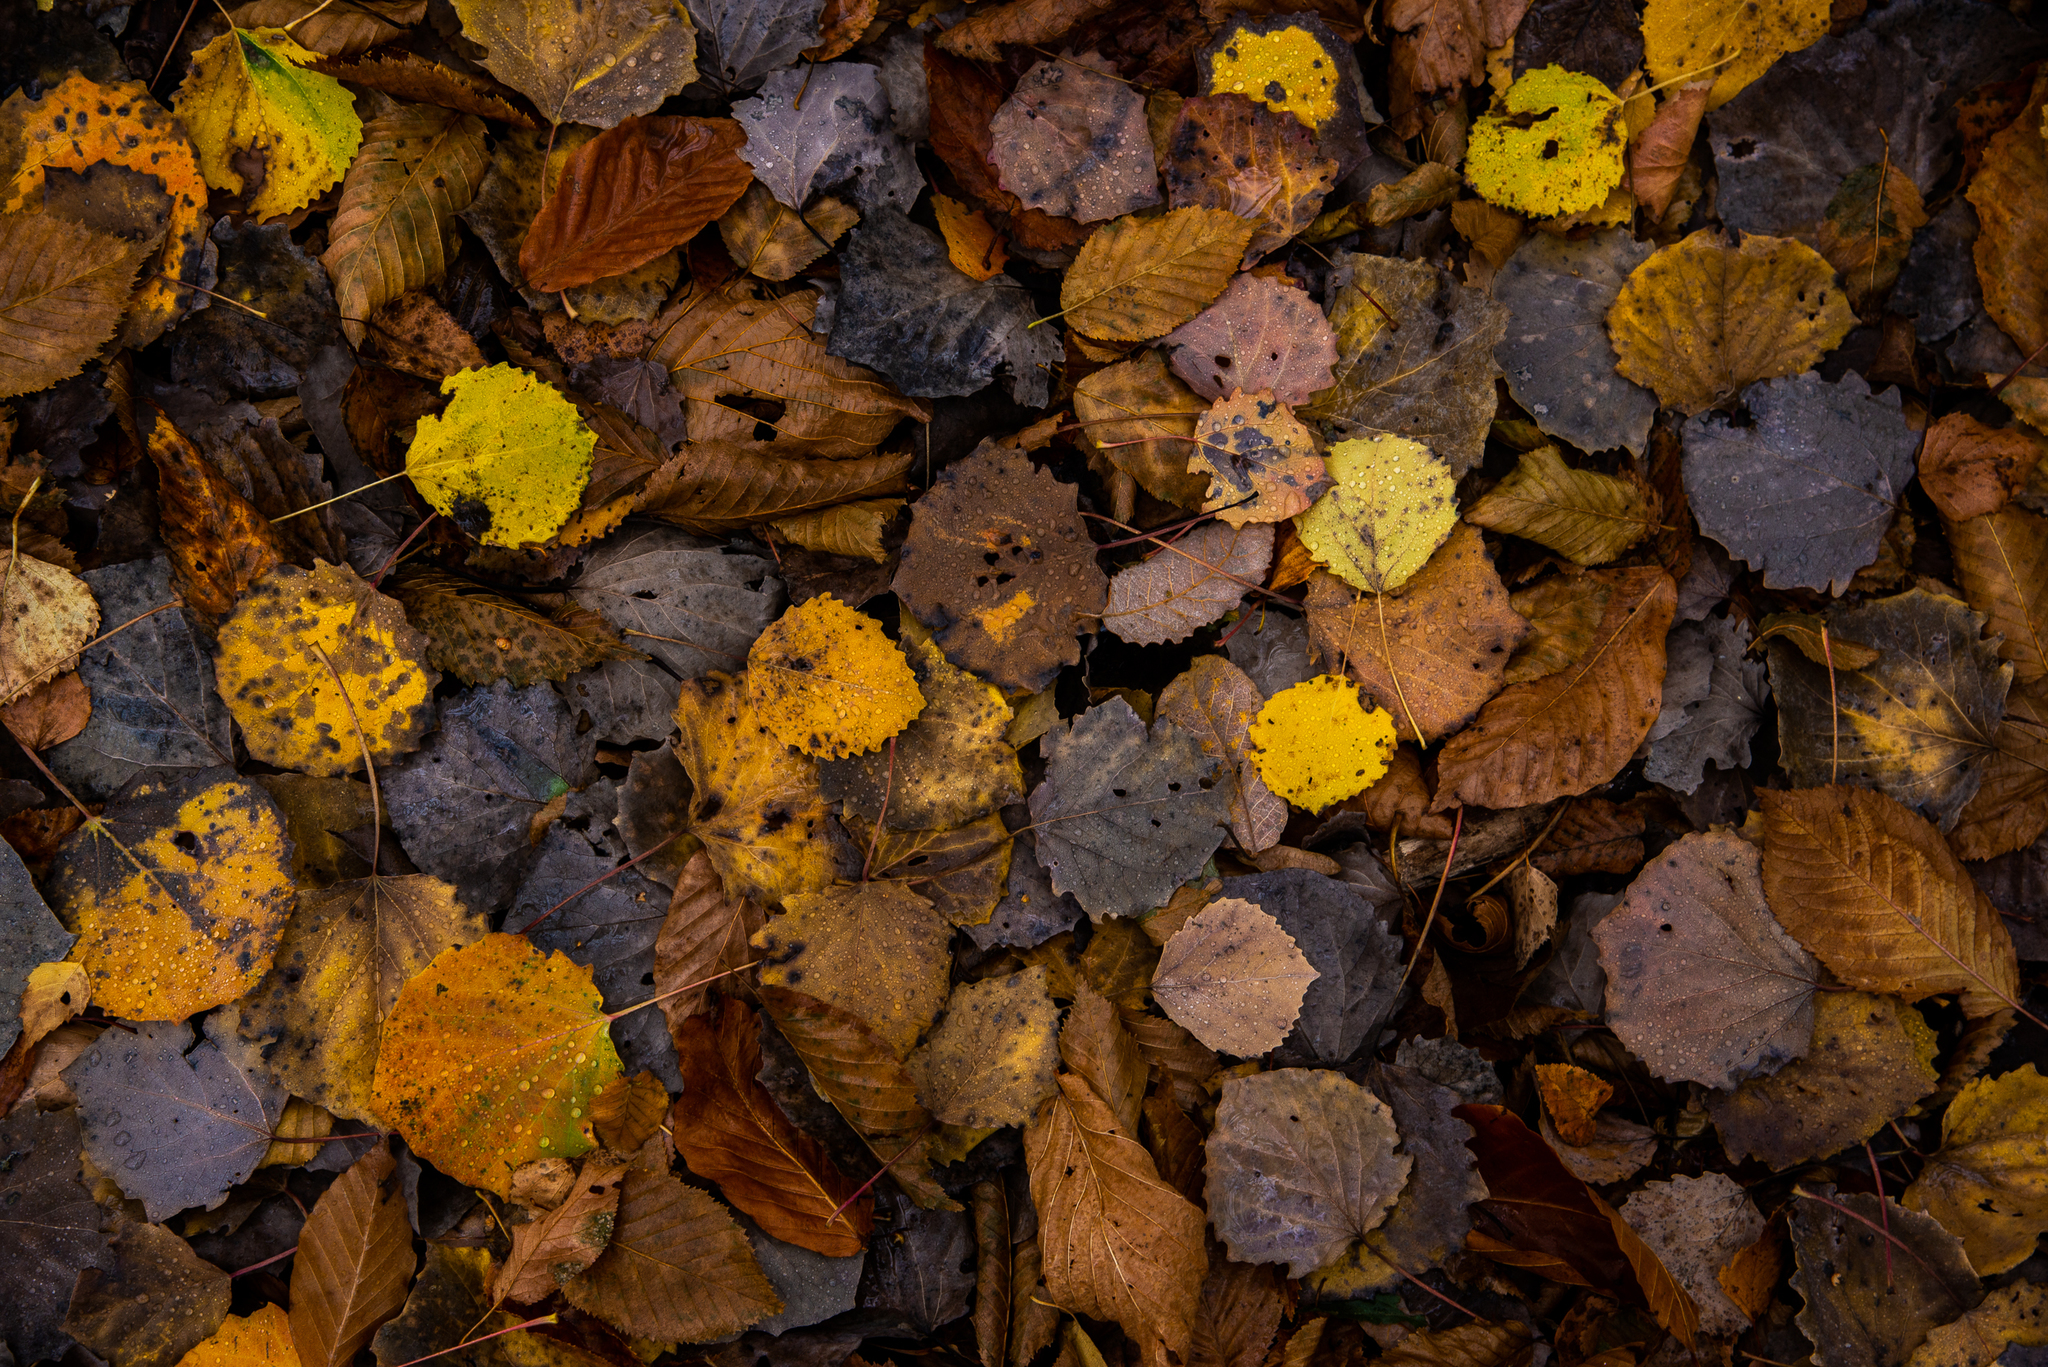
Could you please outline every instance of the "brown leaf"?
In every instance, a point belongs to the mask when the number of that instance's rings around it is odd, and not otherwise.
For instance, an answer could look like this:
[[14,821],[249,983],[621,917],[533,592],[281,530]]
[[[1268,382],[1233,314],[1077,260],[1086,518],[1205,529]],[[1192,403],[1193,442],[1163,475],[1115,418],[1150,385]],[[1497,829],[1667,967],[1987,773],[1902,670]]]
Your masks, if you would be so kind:
[[[701,847],[693,852],[677,876],[672,900],[654,946],[654,990],[662,995],[661,1008],[673,1033],[704,1008],[710,989],[704,986],[684,993],[677,990],[754,961],[748,939],[766,923],[766,911],[751,899],[729,900],[709,855]],[[752,980],[751,973],[724,980],[727,995]]]
[[1141,356],[1105,367],[1085,377],[1074,389],[1073,400],[1082,435],[1102,460],[1129,477],[1156,499],[1190,509],[1200,506],[1208,483],[1205,475],[1188,472],[1197,420],[1210,411],[1211,406],[1168,371],[1165,358],[1150,348]]
[[345,5],[321,5],[318,0],[253,0],[230,11],[231,23],[242,28],[288,27],[294,40],[313,51],[332,57],[346,57],[405,37],[405,26],[419,23],[426,15],[425,0],[361,0]]
[[1965,193],[1983,225],[1973,251],[1985,309],[2024,356],[2048,344],[2048,219],[2034,210],[2048,195],[2048,140],[2041,136],[2044,105],[2048,105],[2048,76],[2038,76],[2025,107],[2009,126],[1989,140],[1981,166]]
[[526,237],[519,255],[519,267],[532,288],[552,293],[625,273],[687,241],[731,206],[752,181],[752,170],[737,153],[746,141],[745,131],[733,120],[642,116],[627,119],[573,151]]
[[1307,292],[1288,282],[1241,273],[1214,303],[1161,340],[1170,349],[1172,368],[1198,395],[1211,400],[1226,399],[1239,390],[1252,395],[1268,389],[1285,404],[1300,405],[1330,384],[1337,357],[1335,337],[1324,314]]
[[0,214],[0,352],[8,357],[7,373],[0,380],[0,398],[32,393],[78,373],[114,335],[121,321],[139,265],[157,248],[156,240],[130,242],[74,224],[52,214]]
[[801,457],[810,448],[789,442],[758,443],[692,440],[651,475],[638,497],[638,511],[697,533],[714,533],[735,530],[849,502],[898,493],[905,488],[903,476],[914,459],[910,454],[812,460]]
[[1527,622],[1512,609],[1478,530],[1461,521],[1426,564],[1394,594],[1362,594],[1331,574],[1319,573],[1311,580],[1306,604],[1311,635],[1324,661],[1342,666],[1378,704],[1393,713],[1406,737],[1428,744],[1464,726],[1499,689],[1512,650],[1530,632]]
[[1933,826],[1889,797],[1865,788],[1826,787],[1759,793],[1764,829],[1764,886],[1772,909],[1787,930],[1849,986],[1918,1000],[1938,993],[1959,993],[1965,1013],[1975,1018],[2014,1004],[2019,969],[2012,942],[1996,912]]
[[1062,990],[1055,988],[1055,995],[1071,996],[1073,1002],[1062,1029],[1058,1046],[1064,1066],[1083,1079],[1103,1102],[1121,1134],[1137,1136],[1148,1075],[1147,1065],[1136,1040],[1124,1029],[1111,1002],[1086,983],[1075,983]]
[[1215,300],[1234,276],[1254,226],[1226,209],[1184,208],[1152,218],[1124,217],[1102,227],[1083,244],[1061,285],[1061,311],[1069,327],[1085,336],[1115,341],[1143,341],[1163,335],[1189,320]]
[[[312,69],[346,83],[378,90],[403,102],[433,106],[503,122],[522,129],[537,129],[540,125],[515,90],[480,75],[462,72],[404,51],[386,51],[347,61],[330,59],[313,65]],[[294,39],[303,41],[314,20],[309,21],[306,29],[292,29]]]
[[795,1127],[756,1078],[761,1066],[759,1028],[751,1007],[727,997],[713,1015],[691,1017],[675,1029],[677,1056],[686,1087],[671,1117],[676,1150],[694,1174],[718,1183],[726,1197],[775,1237],[831,1258],[859,1253],[873,1224],[873,1198],[852,1199],[857,1185],[839,1173],[819,1143]]
[[2002,429],[1990,427],[1964,412],[1946,414],[1927,430],[1918,459],[1919,482],[1946,521],[1956,522],[1997,511],[2028,485],[2029,477],[2048,450],[2048,442],[2026,425],[2017,423]]
[[1998,648],[2000,656],[2013,662],[2016,687],[2048,678],[2048,518],[2012,506],[1948,524],[1947,531],[1959,584],[1968,603],[1988,617],[1985,633],[2004,637]]
[[818,20],[821,41],[803,50],[801,55],[810,62],[825,62],[842,55],[856,44],[875,21],[878,9],[878,0],[827,0]]
[[291,1275],[291,1327],[300,1362],[307,1367],[346,1367],[379,1327],[402,1309],[416,1266],[404,1197],[391,1178],[397,1163],[381,1141],[338,1178],[316,1202],[301,1231]]
[[1163,1362],[1162,1349],[1186,1357],[1200,1288],[1206,1272],[1203,1212],[1159,1179],[1151,1156],[1119,1126],[1107,1103],[1079,1075],[1060,1077],[1060,1090],[1025,1130],[1024,1141],[1048,1297],[1068,1311],[1119,1323],[1149,1362]]
[[91,694],[75,670],[46,681],[0,709],[0,721],[27,749],[42,751],[78,735],[91,716]]
[[[1248,267],[1308,228],[1335,182],[1338,163],[1320,151],[1314,133],[1297,117],[1236,93],[1195,96],[1184,101],[1167,137],[1163,169],[1170,207],[1221,208],[1254,220],[1257,225],[1242,261]],[[1266,387],[1245,382],[1246,389]]]
[[989,159],[999,172],[1001,186],[1031,208],[1089,223],[1115,218],[1160,202],[1154,153],[1147,131],[1144,97],[1117,76],[1107,59],[1091,51],[1039,62],[1026,72],[991,121]]
[[1272,1268],[1229,1261],[1218,1249],[1212,1253],[1209,1270],[1203,1284],[1190,1347],[1189,1367],[1262,1367],[1289,1303]]
[[626,1171],[609,1245],[590,1270],[563,1288],[570,1303],[637,1337],[700,1343],[730,1336],[781,1310],[782,1301],[758,1264],[746,1234],[714,1197],[666,1173],[637,1163]]
[[407,572],[390,587],[391,596],[404,605],[407,620],[431,639],[425,656],[429,664],[475,686],[503,677],[522,688],[542,680],[561,680],[609,660],[643,659],[645,655],[624,645],[617,632],[598,613],[566,604],[544,607],[493,592],[474,580],[432,569]]
[[1394,61],[1397,82],[1405,78],[1415,91],[1430,91],[1483,82],[1485,50],[1506,44],[1529,5],[1529,0],[1392,0],[1382,11],[1383,21],[1396,32]]
[[895,1051],[856,1015],[790,988],[766,985],[760,990],[763,1006],[810,1073],[814,1087],[886,1161],[930,1123],[932,1118],[918,1100],[912,1077]]
[[1017,197],[1001,187],[988,157],[993,139],[989,125],[1009,94],[999,78],[986,67],[927,44],[925,60],[929,93],[931,149],[953,173],[962,190],[1003,217],[1003,225],[1018,245],[1038,250],[1058,250],[1074,246],[1086,236],[1086,230],[1072,220],[1025,208]]
[[1691,152],[1713,82],[1709,79],[1681,85],[1662,100],[1648,126],[1637,135],[1629,150],[1627,184],[1653,222],[1661,219],[1676,192],[1681,174],[1690,160]]
[[1248,587],[1264,580],[1274,536],[1269,525],[1260,524],[1239,528],[1220,521],[1200,526],[1165,545],[1151,546],[1149,557],[1122,569],[1112,578],[1102,620],[1104,629],[1133,644],[1150,645],[1181,641],[1238,606]]
[[937,39],[938,47],[945,52],[985,63],[1001,61],[1001,45],[1032,45],[1053,41],[1077,25],[1111,8],[1115,0],[1011,0],[1007,3],[979,7]]
[[782,204],[758,180],[749,185],[736,202],[717,220],[720,236],[738,268],[763,280],[785,282],[825,254],[859,219],[854,207],[827,195],[810,201],[802,215]]
[[1584,792],[1619,773],[1648,732],[1661,705],[1666,633],[1675,609],[1675,584],[1661,568],[1591,572],[1614,589],[1588,657],[1581,663],[1540,680],[1510,686],[1486,705],[1473,725],[1451,739],[1439,756],[1439,790],[1433,806],[1439,811],[1460,801],[1495,808],[1515,807]]
[[2048,828],[2048,684],[2036,683],[2014,688],[2007,698],[2005,715],[1993,738],[1994,749],[1984,765],[1979,788],[1962,812],[1949,840],[1957,853],[1966,860],[1991,858],[2028,847]]
[[592,1096],[589,1109],[601,1145],[618,1153],[634,1153],[662,1128],[670,1102],[668,1091],[653,1072],[644,1070],[629,1077],[621,1074],[605,1084]]
[[1581,798],[1572,802],[1532,860],[1536,867],[1555,878],[1594,872],[1629,873],[1643,865],[1645,820],[1640,811],[1605,799]]
[[1248,729],[1265,701],[1258,688],[1243,671],[1220,655],[1201,655],[1158,695],[1155,715],[1177,725],[1195,739],[1204,753],[1227,764],[1231,782],[1230,821],[1232,835],[1239,848],[1252,854],[1274,847],[1282,836],[1288,816],[1286,804],[1266,788],[1248,744]]
[[605,1162],[597,1155],[587,1161],[564,1203],[513,1229],[511,1250],[495,1273],[491,1291],[495,1301],[511,1300],[521,1304],[538,1304],[595,1262],[611,1241],[627,1169],[625,1162]]
[[981,1367],[1005,1367],[1009,1350],[1012,1306],[1011,1289],[1013,1258],[1009,1204],[1004,1185],[999,1179],[976,1182],[971,1194],[971,1211],[977,1248],[975,1289],[972,1322]]
[[166,416],[159,412],[148,436],[148,451],[158,470],[162,531],[185,610],[211,635],[244,592],[273,568],[288,559],[269,520],[225,480]]

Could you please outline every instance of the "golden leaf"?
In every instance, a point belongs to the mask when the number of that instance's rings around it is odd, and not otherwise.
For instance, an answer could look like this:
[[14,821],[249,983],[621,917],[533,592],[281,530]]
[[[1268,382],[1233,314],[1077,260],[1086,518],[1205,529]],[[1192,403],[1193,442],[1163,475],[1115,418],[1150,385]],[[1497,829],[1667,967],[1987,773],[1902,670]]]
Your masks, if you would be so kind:
[[826,593],[789,609],[756,639],[746,660],[754,713],[777,739],[809,755],[840,759],[875,751],[912,721],[926,704],[902,650],[884,634],[879,623]]
[[1110,340],[1141,341],[1160,336],[1189,319],[1219,295],[1236,272],[1254,225],[1224,209],[1184,208],[1149,219],[1122,217],[1097,230],[1083,245],[1062,283],[1061,304],[1066,323],[1082,335]]

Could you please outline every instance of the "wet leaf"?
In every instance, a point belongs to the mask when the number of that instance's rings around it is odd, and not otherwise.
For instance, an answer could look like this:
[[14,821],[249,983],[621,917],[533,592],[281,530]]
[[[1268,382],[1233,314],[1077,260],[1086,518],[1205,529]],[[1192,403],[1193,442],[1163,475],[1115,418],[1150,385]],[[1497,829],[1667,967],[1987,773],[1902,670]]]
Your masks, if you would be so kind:
[[2015,682],[2022,685],[2048,678],[2048,587],[2048,519],[2018,508],[2009,507],[1947,525],[1949,543],[1955,557],[1957,578],[1967,600],[1987,616],[1986,632],[2002,637],[1998,653],[2013,663]]
[[753,712],[780,741],[808,754],[837,760],[875,751],[912,721],[926,704],[902,650],[882,633],[880,624],[826,594],[789,609],[756,639],[747,656]]
[[1250,274],[1237,276],[1214,303],[1162,339],[1175,371],[1196,393],[1207,399],[1227,399],[1238,390],[1251,394],[1268,391],[1285,404],[1302,404],[1328,385],[1336,358],[1334,336],[1326,319],[1304,291],[1284,282]]
[[1324,674],[1272,696],[1249,727],[1248,740],[1261,777],[1270,790],[1293,806],[1316,812],[1365,790],[1383,774],[1395,742],[1395,718],[1387,710],[1361,702],[1356,685],[1343,676]]
[[1944,1114],[1941,1147],[1901,1197],[1908,1207],[1934,1216],[1943,1228],[1960,1237],[1971,1265],[1984,1277],[2008,1270],[2031,1256],[2039,1234],[2048,1226],[2048,1148],[2044,1148],[2043,1132],[2048,1126],[2048,1088],[2032,1063],[1995,1078],[1981,1077],[1966,1084]]
[[1643,15],[1646,68],[1652,82],[1661,83],[1711,70],[1716,72],[1707,107],[1719,107],[1756,79],[1780,56],[1806,47],[1827,33],[1830,11],[1818,0],[1772,0],[1761,5],[1738,4],[1728,0],[1653,0]]
[[[1651,733],[1644,777],[1681,792],[1695,792],[1705,780],[1709,762],[1721,770],[1741,770],[1751,763],[1750,741],[1762,724],[1769,695],[1764,663],[1747,657],[1748,626],[1732,616],[1679,625],[1667,639],[1667,673],[1662,709]],[[1683,681],[1686,696],[1674,698],[1674,684]]]
[[1490,112],[1474,122],[1465,173],[1476,190],[1489,201],[1521,213],[1545,217],[1597,208],[1623,179],[1621,102],[1596,78],[1553,65],[1520,75],[1502,98],[1499,114]]
[[1523,454],[1515,470],[1466,511],[1466,519],[1489,529],[1530,539],[1581,565],[1597,565],[1612,560],[1659,527],[1659,511],[1654,493],[1640,482],[1568,467],[1557,447],[1548,445]]
[[32,1106],[16,1108],[0,1125],[0,1139],[13,1157],[0,1177],[0,1199],[8,1208],[14,1256],[9,1261],[7,1285],[11,1293],[0,1310],[0,1340],[28,1361],[62,1354],[65,1346],[64,1310],[79,1272],[84,1268],[111,1269],[115,1265],[90,1191],[80,1180],[81,1137],[75,1111],[42,1112]]
[[1228,897],[1212,903],[1182,925],[1164,945],[1152,981],[1153,994],[1170,1017],[1218,1052],[1249,1057],[1277,1048],[1294,1026],[1306,988],[1319,976],[1276,920],[1250,902]]
[[[855,1014],[788,987],[767,984],[759,990],[763,1006],[781,1034],[809,1072],[812,1085],[863,1139],[893,1160],[905,1146],[915,1142],[932,1118],[916,1095],[917,1084],[899,1052]],[[904,1159],[890,1171],[907,1172],[912,1160]]]
[[291,1277],[290,1335],[302,1367],[338,1367],[352,1361],[380,1326],[400,1312],[416,1267],[403,1194],[391,1179],[397,1164],[382,1142],[352,1164],[318,1199],[300,1232]]
[[1713,230],[1702,230],[1651,255],[1629,275],[1606,318],[1622,377],[1654,390],[1662,404],[1692,415],[1734,396],[1752,382],[1803,373],[1847,334],[1854,318],[1827,262],[1807,245],[1787,239],[1746,235],[1732,248]]
[[1875,1194],[1841,1194],[1825,1186],[1806,1199],[1793,1201],[1788,1217],[1796,1261],[1792,1281],[1807,1303],[1795,1321],[1819,1348],[1814,1359],[1824,1367],[1847,1367],[1849,1363],[1902,1364],[1935,1326],[1949,1322],[1974,1307],[1984,1294],[1954,1237],[1934,1221]]
[[80,1272],[64,1322],[66,1332],[116,1367],[170,1367],[219,1328],[230,1305],[228,1275],[200,1259],[179,1236],[164,1226],[123,1219],[117,1224],[112,1269],[89,1268]]
[[[1165,141],[1163,172],[1170,207],[1222,208],[1256,220],[1257,225],[1242,262],[1248,267],[1309,227],[1336,179],[1337,163],[1320,149],[1310,121],[1241,94],[1225,93],[1191,97],[1182,103]],[[1239,382],[1246,389],[1276,386]]]
[[0,392],[5,397],[35,392],[79,372],[116,334],[139,267],[155,245],[150,242],[130,243],[74,225],[52,215],[0,213],[0,269],[6,280],[0,287],[0,343],[13,360]]
[[1115,76],[1109,63],[1097,53],[1089,52],[1037,63],[1019,79],[1016,89],[992,119],[989,160],[998,171],[1001,188],[1015,195],[1026,207],[1087,223],[1111,219],[1160,202],[1153,146],[1147,133],[1144,97]]
[[291,1336],[289,1315],[283,1306],[271,1302],[248,1316],[228,1316],[213,1335],[191,1349],[179,1362],[179,1367],[291,1367],[300,1361]]
[[1722,1269],[1765,1234],[1767,1223],[1741,1187],[1725,1174],[1709,1172],[1693,1177],[1678,1174],[1667,1181],[1653,1181],[1620,1203],[1619,1214],[1636,1230],[1699,1306],[1702,1332],[1717,1335],[1736,1335],[1749,1326],[1752,1316],[1729,1299],[1718,1277]]
[[11,703],[73,664],[80,648],[95,636],[102,619],[100,609],[85,581],[67,570],[26,555],[10,552],[0,556],[0,616],[6,623],[0,631],[0,696]]
[[796,1129],[755,1076],[762,1064],[758,1027],[751,1007],[727,998],[714,1015],[691,1017],[677,1029],[678,1054],[686,1084],[686,1098],[671,1115],[677,1152],[695,1175],[718,1183],[725,1196],[775,1237],[828,1256],[846,1256],[861,1250],[873,1222],[871,1197],[853,1199],[857,1186],[839,1173],[818,1142]]
[[798,210],[817,192],[839,188],[854,179],[855,198],[864,214],[882,205],[907,212],[923,185],[912,163],[908,184],[899,182],[895,166],[909,151],[888,131],[890,102],[873,66],[848,62],[774,72],[762,85],[758,97],[735,104],[732,115],[745,131],[746,141],[739,154],[780,203]]
[[1308,984],[1301,1003],[1299,1022],[1287,1045],[1328,1066],[1349,1062],[1394,1014],[1402,999],[1402,941],[1388,930],[1374,904],[1358,888],[1307,869],[1282,869],[1271,872],[1222,880],[1222,896],[1249,901],[1274,918],[1296,944],[1318,976]]
[[1766,902],[1760,855],[1754,846],[1731,834],[1692,834],[1667,849],[1631,884],[1622,904],[1592,930],[1607,977],[1607,1018],[1617,1037],[1659,1077],[1727,1089],[1747,1077],[1769,1074],[1804,1054],[1812,1038],[1818,965],[1779,925]]
[[754,181],[718,220],[718,229],[730,256],[745,271],[767,281],[789,281],[830,249],[860,217],[852,207],[829,196],[812,200],[799,219],[796,211],[778,203],[766,187]]
[[1202,506],[1208,477],[1198,469],[1191,473],[1191,463],[1201,458],[1194,439],[1197,423],[1214,409],[1168,371],[1166,360],[1150,348],[1136,358],[1095,371],[1077,384],[1073,397],[1075,414],[1094,453],[1116,470],[1128,475],[1146,492],[1165,502],[1192,509]]
[[696,32],[689,13],[680,5],[653,0],[603,0],[591,5],[543,4],[506,12],[478,0],[467,0],[456,10],[466,37],[487,49],[483,62],[493,74],[530,98],[545,120],[557,124],[589,124],[608,129],[630,115],[648,114],[695,79]]
[[1160,336],[1192,318],[1219,296],[1234,274],[1254,226],[1224,209],[1180,208],[1151,219],[1122,218],[1098,230],[1085,242],[1062,282],[1060,303],[1065,323],[1083,335],[1121,341],[1141,341]]
[[1031,968],[1005,977],[964,985],[951,995],[944,1018],[926,1043],[911,1056],[909,1065],[920,1099],[943,1123],[987,1128],[1027,1123],[1055,1089],[1058,1010],[1047,994],[1044,969]]
[[1333,485],[1296,523],[1303,545],[1351,586],[1380,595],[1401,588],[1429,559],[1456,523],[1455,481],[1447,465],[1422,444],[1385,434],[1341,442],[1330,448],[1324,463]]
[[1119,571],[1111,580],[1102,620],[1105,629],[1130,642],[1149,645],[1183,640],[1238,606],[1246,586],[1264,579],[1274,537],[1267,526],[1235,527],[1221,521],[1201,526],[1154,549],[1148,558]]
[[952,929],[927,900],[902,884],[889,881],[837,887],[783,898],[784,912],[770,919],[751,941],[763,960],[762,984],[796,989],[858,1016],[900,1055],[906,1055],[946,1002],[949,987],[947,950]]
[[1205,756],[1223,761],[1228,778],[1231,835],[1241,849],[1254,853],[1278,843],[1287,818],[1287,804],[1272,793],[1261,778],[1247,734],[1265,700],[1247,674],[1221,656],[1197,656],[1188,669],[1161,691],[1156,703],[1156,717],[1174,724],[1195,738]]
[[560,954],[543,954],[518,935],[492,934],[471,945],[444,950],[402,988],[382,1027],[371,1104],[377,1115],[404,1135],[410,1148],[449,1175],[506,1196],[514,1168],[539,1158],[576,1156],[596,1143],[587,1113],[591,1097],[621,1071],[589,972]]
[[262,221],[299,210],[342,178],[363,140],[364,127],[353,107],[353,98],[336,79],[309,69],[319,55],[298,44],[284,29],[231,27],[193,55],[191,68],[174,108],[194,139],[201,171],[210,186],[246,197],[250,214]]
[[1841,275],[1853,301],[1860,305],[1894,285],[1916,230],[1928,222],[1919,191],[1910,178],[1894,166],[1860,168],[1847,176],[1828,206],[1817,247]]
[[484,370],[459,372],[443,382],[440,392],[454,397],[442,414],[421,419],[406,458],[406,472],[428,502],[486,545],[511,546],[547,540],[577,508],[589,474],[595,436],[557,390],[517,367],[501,364]]
[[1959,1319],[1933,1330],[1908,1360],[1909,1367],[1957,1367],[1998,1360],[2010,1346],[2041,1347],[2048,1343],[2040,1324],[2044,1310],[2042,1289],[2028,1284],[2016,1284],[1992,1292],[1980,1305]]
[[2048,342],[2048,330],[2040,321],[2044,298],[2048,298],[2048,245],[2041,222],[2024,207],[2036,203],[2048,183],[2048,141],[2039,136],[2045,93],[2038,81],[2020,115],[1987,143],[1979,173],[1971,179],[1966,195],[1983,225],[1973,250],[1985,309],[2024,355]]
[[476,581],[439,571],[427,570],[408,573],[391,584],[391,595],[404,606],[407,618],[427,635],[426,662],[474,686],[504,677],[520,688],[547,679],[562,680],[581,670],[594,669],[609,660],[634,660],[641,655],[622,644],[611,626],[588,609],[550,608],[490,591]]
[[1656,408],[1655,396],[1616,373],[1617,358],[1606,332],[1606,317],[1626,278],[1651,252],[1624,232],[1612,231],[1579,242],[1539,233],[1525,242],[1494,279],[1493,296],[1511,311],[1508,335],[1494,350],[1511,391],[1543,431],[1591,452],[1619,446],[1643,454]]

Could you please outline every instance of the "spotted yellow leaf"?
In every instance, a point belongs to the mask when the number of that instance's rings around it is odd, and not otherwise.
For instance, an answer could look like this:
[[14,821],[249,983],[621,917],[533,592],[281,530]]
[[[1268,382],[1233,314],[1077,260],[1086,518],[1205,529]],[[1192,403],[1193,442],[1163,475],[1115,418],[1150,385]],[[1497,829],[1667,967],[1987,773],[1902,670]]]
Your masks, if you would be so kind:
[[748,674],[756,713],[777,739],[810,755],[836,759],[872,752],[910,723],[923,709],[926,702],[902,650],[883,633],[880,623],[826,594],[791,608],[756,639],[748,655]]
[[506,364],[457,372],[442,382],[442,393],[454,396],[444,413],[421,419],[406,459],[406,472],[427,502],[484,544],[509,547],[547,541],[578,509],[590,475],[596,436],[561,392],[526,371]]
[[220,628],[217,683],[256,760],[319,777],[338,775],[362,768],[364,744],[375,763],[413,750],[434,721],[432,694],[440,675],[423,663],[428,638],[408,626],[401,605],[376,591],[347,567],[317,562],[311,574],[290,563],[278,566],[250,589]]
[[1395,722],[1390,712],[1363,704],[1356,684],[1340,676],[1323,674],[1284,690],[1269,699],[1248,730],[1261,778],[1276,795],[1306,811],[1318,811],[1364,790],[1384,774],[1395,745]]
[[194,55],[191,70],[174,105],[197,150],[200,168],[208,185],[237,194],[249,192],[248,210],[258,221],[298,211],[341,179],[362,142],[363,126],[353,107],[354,98],[336,79],[309,69],[321,56],[297,44],[284,29],[232,27]]
[[1455,480],[1448,466],[1420,443],[1384,433],[1337,443],[1324,458],[1325,471],[1334,483],[1296,523],[1301,541],[1312,554],[1352,587],[1382,594],[1398,588],[1423,566],[1457,523]]
[[1466,164],[1467,181],[1488,201],[1523,214],[1548,217],[1601,207],[1622,178],[1626,140],[1621,101],[1598,79],[1553,65],[1526,73],[1510,87],[1499,111],[1480,117],[1471,128]]

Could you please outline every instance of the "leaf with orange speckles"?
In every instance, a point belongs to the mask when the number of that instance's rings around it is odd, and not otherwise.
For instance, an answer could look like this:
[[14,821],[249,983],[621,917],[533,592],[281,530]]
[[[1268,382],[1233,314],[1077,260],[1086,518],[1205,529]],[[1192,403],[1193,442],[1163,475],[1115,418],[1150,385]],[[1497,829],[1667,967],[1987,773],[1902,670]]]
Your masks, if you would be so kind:
[[404,1137],[414,1153],[456,1180],[508,1197],[514,1168],[537,1159],[575,1156],[596,1146],[590,1102],[622,1070],[590,971],[558,953],[544,955],[521,936],[495,933],[471,945],[444,951],[405,985],[384,1023],[373,1086],[372,1109]]
[[70,955],[90,975],[94,1002],[110,1014],[145,1021],[174,1021],[239,998],[254,987],[269,966],[292,905],[291,850],[282,815],[266,791],[218,767],[170,781],[140,778],[69,839],[58,853],[50,890],[58,915],[79,938]]

